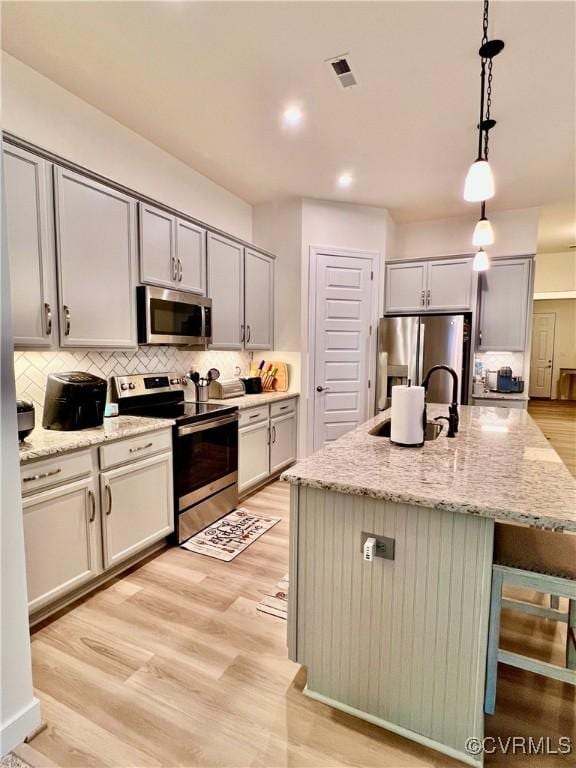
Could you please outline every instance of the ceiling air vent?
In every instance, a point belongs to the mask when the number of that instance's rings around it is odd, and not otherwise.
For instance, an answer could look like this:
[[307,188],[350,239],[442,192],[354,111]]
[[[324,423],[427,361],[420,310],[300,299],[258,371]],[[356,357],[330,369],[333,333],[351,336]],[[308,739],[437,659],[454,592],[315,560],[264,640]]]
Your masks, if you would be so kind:
[[342,54],[342,55],[326,60],[327,63],[335,74],[338,81],[344,89],[356,85],[357,81],[351,66],[348,54]]

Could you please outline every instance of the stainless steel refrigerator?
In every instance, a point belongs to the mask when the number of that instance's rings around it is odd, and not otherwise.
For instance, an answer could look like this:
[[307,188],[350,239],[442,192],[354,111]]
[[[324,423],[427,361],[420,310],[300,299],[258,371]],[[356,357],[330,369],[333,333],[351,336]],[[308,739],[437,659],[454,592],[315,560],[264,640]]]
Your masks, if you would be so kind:
[[[420,385],[427,371],[434,365],[444,364],[453,368],[459,376],[459,402],[466,404],[468,400],[468,388],[470,365],[470,335],[471,319],[469,314],[441,315],[388,316],[380,319],[378,333],[377,390],[377,411],[390,407],[391,387],[397,384],[406,384],[409,378],[413,385]],[[452,380],[447,372],[439,372],[430,379],[427,400],[432,403],[450,403],[452,398]]]

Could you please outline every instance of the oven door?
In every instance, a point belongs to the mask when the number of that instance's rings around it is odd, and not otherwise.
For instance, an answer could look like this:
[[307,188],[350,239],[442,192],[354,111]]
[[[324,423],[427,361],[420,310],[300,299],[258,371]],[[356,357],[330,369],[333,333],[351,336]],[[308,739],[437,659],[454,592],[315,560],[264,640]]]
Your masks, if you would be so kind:
[[175,448],[175,493],[177,498],[178,510],[180,512],[231,485],[237,485],[238,475],[238,413],[178,427]]
[[203,345],[211,340],[211,300],[183,292],[141,285],[137,290],[138,320],[138,339],[140,344],[184,345]]

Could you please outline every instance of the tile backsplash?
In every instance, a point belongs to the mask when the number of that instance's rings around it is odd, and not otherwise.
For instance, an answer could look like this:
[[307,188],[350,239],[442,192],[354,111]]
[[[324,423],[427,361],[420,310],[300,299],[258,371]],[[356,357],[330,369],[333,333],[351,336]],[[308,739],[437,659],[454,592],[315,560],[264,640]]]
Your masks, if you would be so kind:
[[47,375],[53,372],[78,370],[92,373],[105,379],[118,375],[147,372],[162,372],[166,371],[187,372],[193,369],[204,375],[210,367],[215,367],[220,371],[222,378],[234,378],[238,366],[244,374],[250,365],[251,353],[246,352],[218,351],[186,351],[167,346],[142,346],[133,351],[74,351],[62,350],[42,352],[38,351],[19,351],[14,353],[17,398],[33,401],[36,411],[36,423],[41,423]]
[[485,370],[497,370],[502,367],[511,367],[513,376],[522,376],[524,373],[524,352],[483,352],[485,353],[475,352],[475,361],[481,362]]

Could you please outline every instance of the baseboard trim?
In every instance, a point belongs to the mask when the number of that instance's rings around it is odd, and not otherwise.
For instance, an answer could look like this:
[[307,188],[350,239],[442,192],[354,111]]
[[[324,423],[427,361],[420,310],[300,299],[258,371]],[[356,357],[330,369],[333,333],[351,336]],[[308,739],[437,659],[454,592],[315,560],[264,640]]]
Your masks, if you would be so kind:
[[306,686],[303,691],[306,696],[329,706],[383,728],[403,737],[460,761],[477,768],[483,764],[482,756],[475,757],[433,740],[425,736],[360,710],[338,701],[332,699],[312,690]]
[[30,703],[7,722],[2,724],[0,728],[0,757],[4,757],[9,752],[24,742],[27,737],[38,729],[41,724],[40,702],[34,697]]

